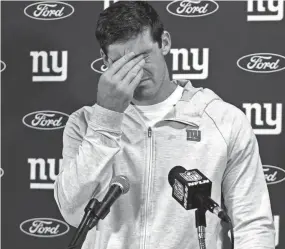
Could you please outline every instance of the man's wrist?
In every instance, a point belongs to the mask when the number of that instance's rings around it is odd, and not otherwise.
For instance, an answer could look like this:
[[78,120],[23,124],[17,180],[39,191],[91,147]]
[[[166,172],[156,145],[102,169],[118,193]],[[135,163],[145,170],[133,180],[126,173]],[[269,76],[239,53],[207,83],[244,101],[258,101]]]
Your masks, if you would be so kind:
[[96,103],[93,107],[92,106],[93,110],[89,124],[94,127],[94,126],[98,126],[103,127],[109,130],[118,131],[116,132],[121,132],[121,127],[124,115],[124,113],[117,112],[103,107]]

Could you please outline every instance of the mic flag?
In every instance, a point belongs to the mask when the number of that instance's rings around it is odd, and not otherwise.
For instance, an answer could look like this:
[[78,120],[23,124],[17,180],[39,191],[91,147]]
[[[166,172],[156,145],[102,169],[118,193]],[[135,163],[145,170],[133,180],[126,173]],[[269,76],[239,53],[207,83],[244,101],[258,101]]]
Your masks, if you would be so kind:
[[168,177],[169,184],[172,186],[172,195],[174,199],[175,199],[187,210],[198,208],[202,207],[203,203],[201,203],[200,199],[197,194],[198,193],[203,196],[211,196],[212,182],[203,174],[197,169],[187,170],[181,166],[176,166],[170,170]]

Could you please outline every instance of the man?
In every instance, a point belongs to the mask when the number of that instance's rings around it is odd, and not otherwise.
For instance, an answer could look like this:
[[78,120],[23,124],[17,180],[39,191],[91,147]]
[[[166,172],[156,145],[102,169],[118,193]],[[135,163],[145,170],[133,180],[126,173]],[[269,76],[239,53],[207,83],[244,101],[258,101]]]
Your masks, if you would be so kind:
[[[180,81],[170,80],[164,57],[168,54],[171,47],[170,33],[165,31],[157,13],[148,3],[142,1],[116,2],[101,13],[97,25],[96,36],[100,44],[102,57],[108,69],[100,78],[98,85],[97,102],[91,107],[84,107],[73,113],[70,117],[63,134],[63,160],[62,167],[55,183],[55,199],[64,218],[71,225],[78,227],[84,213],[84,208],[93,194],[100,201],[108,190],[111,179],[117,175],[126,175],[130,182],[130,191],[115,202],[106,218],[99,222],[97,230],[93,228],[88,235],[83,248],[88,249],[199,249],[195,223],[195,210],[186,211],[172,197],[172,189],[168,182],[168,173],[177,164],[189,169],[198,169],[212,181],[212,199],[222,205],[222,199],[234,226],[236,249],[274,249],[274,231],[270,203],[259,154],[257,140],[247,119],[241,110],[225,102],[209,89],[194,88],[189,81]],[[207,212],[206,249],[223,249],[224,238],[220,220],[211,213]]]

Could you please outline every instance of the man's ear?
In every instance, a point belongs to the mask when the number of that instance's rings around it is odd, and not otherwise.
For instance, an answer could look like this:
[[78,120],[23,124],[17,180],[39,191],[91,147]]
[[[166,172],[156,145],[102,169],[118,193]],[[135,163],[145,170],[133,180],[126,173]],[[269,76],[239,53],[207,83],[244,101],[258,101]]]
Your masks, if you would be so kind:
[[169,32],[168,31],[164,31],[161,38],[162,38],[162,46],[161,48],[163,55],[167,55],[169,52],[171,48],[171,37]]
[[107,56],[102,49],[100,49],[100,53],[104,63],[108,68],[109,66],[108,57]]

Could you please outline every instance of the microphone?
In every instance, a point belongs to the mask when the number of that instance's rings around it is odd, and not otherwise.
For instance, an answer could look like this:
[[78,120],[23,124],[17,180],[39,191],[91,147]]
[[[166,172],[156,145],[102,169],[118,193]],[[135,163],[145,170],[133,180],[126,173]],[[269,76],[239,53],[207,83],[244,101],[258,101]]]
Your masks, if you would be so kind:
[[110,211],[110,208],[117,199],[123,194],[127,193],[130,188],[129,179],[125,176],[120,175],[114,177],[111,181],[109,189],[107,193],[100,203],[96,198],[92,197],[84,209],[85,213],[69,245],[70,248],[77,247],[81,247],[87,235],[88,231],[98,224],[99,220],[105,218]]
[[111,180],[110,187],[107,193],[103,199],[101,203],[101,205],[99,209],[94,212],[94,215],[99,219],[104,219],[109,212],[110,212],[110,208],[113,204],[122,194],[126,194],[129,191],[130,187],[129,181],[127,177],[122,175],[120,175],[115,177]]
[[168,180],[173,190],[172,193],[173,198],[177,200],[186,210],[195,209],[195,208],[207,210],[217,215],[221,219],[226,222],[230,222],[230,219],[226,213],[215,201],[210,198],[211,194],[212,182],[203,174],[197,169],[187,170],[181,166],[176,166],[171,169],[168,176]]

